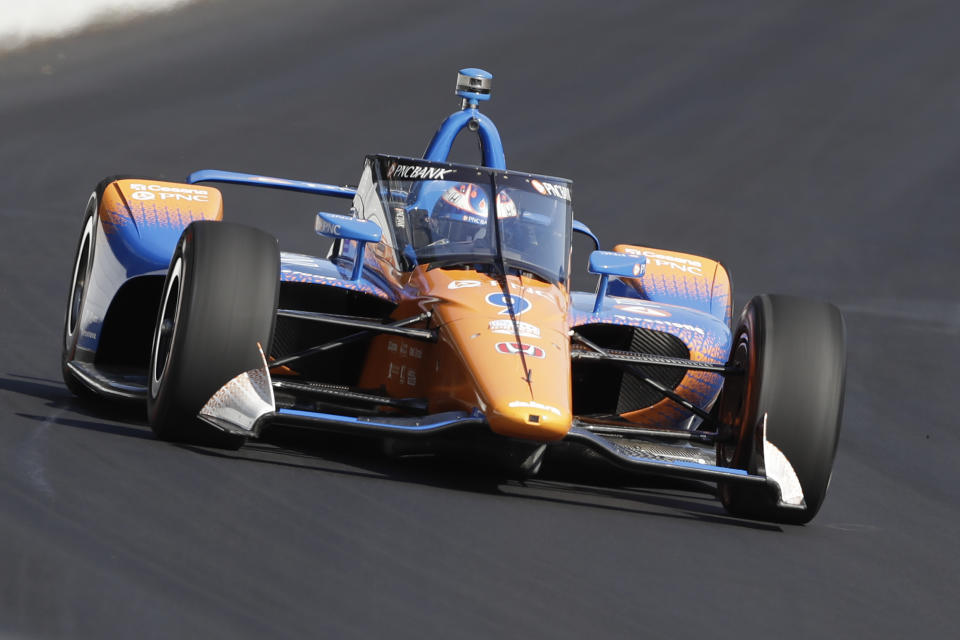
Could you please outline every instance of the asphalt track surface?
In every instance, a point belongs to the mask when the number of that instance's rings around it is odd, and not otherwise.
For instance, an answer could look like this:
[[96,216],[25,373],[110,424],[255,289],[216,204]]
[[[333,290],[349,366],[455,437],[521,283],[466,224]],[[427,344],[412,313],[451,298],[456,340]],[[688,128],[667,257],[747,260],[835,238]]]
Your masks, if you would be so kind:
[[[525,5],[476,3],[202,3],[168,15],[44,44],[0,58],[0,632],[13,637],[526,637],[954,637],[957,623],[960,443],[953,414],[960,352],[960,46],[956,37],[960,4],[912,1],[899,3],[642,2]],[[452,81],[461,66],[481,66],[496,74],[493,102],[484,107],[503,134],[509,167],[573,177],[577,216],[592,226],[607,247],[621,239],[719,257],[733,273],[738,306],[762,291],[828,298],[845,310],[849,336],[849,371],[844,424],[830,492],[819,517],[806,527],[773,526],[728,518],[705,485],[605,478],[596,490],[577,477],[499,484],[476,470],[426,461],[393,461],[363,447],[321,440],[269,442],[226,453],[155,442],[139,412],[105,412],[74,401],[58,377],[59,343],[69,269],[85,198],[99,178],[122,171],[179,179],[196,168],[220,168],[354,184],[365,152],[420,153],[441,119],[455,107]],[[274,230],[285,249],[317,250],[311,216],[318,208],[344,209],[341,201],[225,188],[227,217]],[[458,145],[463,160],[474,158],[471,145]]]

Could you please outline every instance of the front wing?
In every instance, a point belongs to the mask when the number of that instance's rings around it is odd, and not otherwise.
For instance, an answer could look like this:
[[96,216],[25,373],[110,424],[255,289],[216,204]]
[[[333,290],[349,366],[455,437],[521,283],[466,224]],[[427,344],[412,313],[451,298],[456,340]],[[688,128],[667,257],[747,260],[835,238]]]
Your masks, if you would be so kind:
[[[692,436],[681,444],[666,442],[675,438],[666,431],[615,427],[576,418],[562,441],[545,445],[574,444],[594,452],[610,463],[626,471],[715,482],[748,484],[767,489],[780,507],[804,509],[805,505],[798,477],[787,458],[766,436],[767,417],[765,414],[755,442],[758,473],[718,465],[713,445],[699,442]],[[413,417],[355,416],[277,407],[273,391],[274,387],[266,360],[263,356],[261,368],[240,374],[221,388],[200,411],[199,418],[228,433],[257,438],[265,426],[276,424],[330,432],[417,439],[463,435],[480,431],[490,434],[484,415],[478,410],[440,413]]]

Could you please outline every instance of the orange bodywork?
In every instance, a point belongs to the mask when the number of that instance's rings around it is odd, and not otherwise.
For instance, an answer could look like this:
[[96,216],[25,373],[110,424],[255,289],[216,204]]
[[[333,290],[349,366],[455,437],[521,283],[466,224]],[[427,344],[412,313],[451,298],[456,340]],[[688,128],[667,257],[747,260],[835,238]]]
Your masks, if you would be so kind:
[[[401,301],[391,317],[400,319],[431,311],[430,326],[439,330],[436,344],[387,334],[374,338],[358,385],[363,388],[383,388],[389,396],[427,398],[430,412],[479,409],[485,415],[492,430],[500,435],[544,442],[563,439],[573,422],[569,331],[574,323],[567,290],[536,279],[508,276],[509,293],[521,299],[516,317],[522,336],[516,337],[506,307],[495,303],[502,300],[502,288],[495,278],[467,270],[428,269],[420,266],[393,282]],[[618,244],[616,251],[647,256],[647,266],[643,277],[623,279],[644,299],[669,304],[672,297],[679,306],[698,309],[730,322],[730,282],[725,268],[718,262],[690,254]],[[722,336],[699,327],[652,318],[641,326],[674,334],[688,346],[690,360],[715,363],[726,361],[728,346]],[[639,426],[675,426],[692,414],[672,400],[665,399],[621,416]],[[714,402],[720,381],[720,374],[689,370],[674,391],[701,408]]]
[[139,179],[123,179],[112,182],[103,193],[99,213],[102,226],[106,234],[116,234],[121,228],[132,225],[140,235],[150,228],[162,227],[183,229],[191,222],[198,220],[221,220],[223,216],[222,198],[219,189],[204,186]]
[[404,290],[404,299],[393,315],[398,319],[426,311],[432,312],[431,326],[438,328],[439,340],[434,344],[387,335],[374,338],[359,386],[373,388],[383,385],[390,396],[427,398],[430,412],[479,408],[485,415],[492,430],[500,435],[538,441],[552,441],[564,438],[571,424],[571,381],[566,292],[555,285],[513,275],[506,278],[518,312],[516,318],[523,335],[515,336],[499,283],[488,276],[471,271],[417,268],[412,272]]

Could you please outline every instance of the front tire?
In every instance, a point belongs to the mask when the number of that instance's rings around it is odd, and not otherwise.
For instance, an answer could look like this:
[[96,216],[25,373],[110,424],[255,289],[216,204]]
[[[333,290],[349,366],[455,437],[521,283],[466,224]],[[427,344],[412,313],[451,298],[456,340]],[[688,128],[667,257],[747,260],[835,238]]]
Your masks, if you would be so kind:
[[75,395],[81,398],[92,398],[95,394],[72,373],[67,364],[74,359],[82,329],[81,320],[91,277],[96,239],[98,203],[101,188],[93,192],[88,200],[81,227],[81,235],[75,255],[72,276],[65,315],[62,345],[61,364],[62,377],[69,390]]
[[728,376],[718,403],[719,419],[739,433],[736,441],[718,445],[718,464],[756,472],[758,429],[767,414],[767,439],[781,450],[793,467],[800,482],[806,508],[801,510],[780,506],[770,491],[733,483],[719,483],[720,498],[727,511],[734,515],[784,523],[805,524],[817,514],[825,497],[830,478],[840,430],[844,392],[846,351],[844,321],[838,309],[827,303],[780,295],[764,295],[753,298],[743,311],[734,334],[731,361],[745,371],[741,377]]
[[243,445],[244,438],[224,433],[197,418],[200,410],[213,394],[236,375],[262,366],[258,343],[268,353],[271,345],[279,293],[280,260],[277,242],[273,237],[257,229],[227,222],[198,221],[190,224],[183,233],[172,258],[165,283],[153,340],[148,378],[148,415],[151,428],[159,439],[236,449]]
[[76,359],[91,361],[93,357],[93,351],[82,352],[80,359],[77,354],[80,338],[84,330],[84,318],[90,291],[97,289],[92,286],[94,259],[98,237],[99,223],[99,205],[105,191],[111,183],[118,180],[140,177],[132,175],[114,175],[105,178],[99,182],[88,199],[82,219],[80,239],[74,257],[72,275],[65,314],[61,356],[61,367],[63,380],[70,391],[82,399],[98,399],[102,402],[103,398],[85,385],[66,365]]

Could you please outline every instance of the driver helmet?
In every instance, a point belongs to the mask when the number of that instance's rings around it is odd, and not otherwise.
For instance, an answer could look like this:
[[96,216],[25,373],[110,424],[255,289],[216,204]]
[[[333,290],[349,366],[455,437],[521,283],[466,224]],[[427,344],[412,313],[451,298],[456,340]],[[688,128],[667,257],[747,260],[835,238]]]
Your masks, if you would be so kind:
[[[449,229],[447,235],[451,242],[461,242],[472,240],[486,225],[489,209],[487,192],[480,186],[470,183],[459,183],[446,190],[436,203],[431,216],[437,223],[449,223]],[[516,218],[518,214],[517,208],[511,197],[504,192],[499,192],[496,199],[497,219]]]

